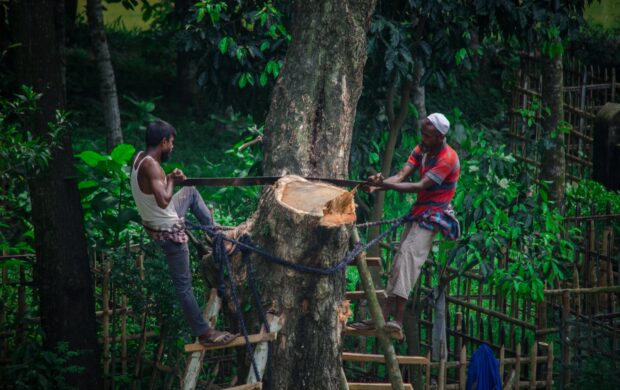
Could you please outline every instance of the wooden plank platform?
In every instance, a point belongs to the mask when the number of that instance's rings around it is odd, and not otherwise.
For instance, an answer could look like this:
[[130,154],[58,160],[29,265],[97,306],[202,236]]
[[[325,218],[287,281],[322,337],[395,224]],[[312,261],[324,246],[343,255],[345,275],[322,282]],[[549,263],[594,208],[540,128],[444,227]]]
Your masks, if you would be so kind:
[[[223,345],[212,346],[206,347],[198,343],[186,344],[184,348],[186,353],[196,352],[204,350],[215,350],[243,346],[246,344],[243,336],[240,336],[231,342],[227,344]],[[277,336],[277,332],[272,332],[270,333],[266,333],[250,335],[249,338],[250,343],[253,344],[265,341],[270,341],[275,340]]]
[[[366,257],[366,262],[369,267],[377,267],[381,268],[382,266],[382,262],[380,257]],[[356,267],[356,262],[354,262],[349,265]]]
[[[392,390],[392,386],[391,383],[348,383],[349,390]],[[404,385],[404,389],[409,390],[413,390],[413,385],[406,383]]]
[[[363,362],[372,362],[385,363],[385,356],[378,354],[369,354],[346,352],[342,352],[342,359],[346,361]],[[424,365],[429,364],[429,360],[423,356],[397,356],[398,364],[415,365]]]
[[262,388],[262,383],[260,382],[252,384],[246,384],[228,388],[224,389],[226,390],[261,390]]
[[[366,297],[365,291],[361,290],[363,291],[351,291],[345,292],[345,299],[353,300],[354,299],[365,299]],[[384,290],[376,290],[376,294],[378,299],[386,299],[387,295]]]
[[[370,337],[377,337],[377,330],[360,330],[352,328],[353,327],[346,326],[344,330],[345,335],[353,336]],[[404,337],[404,333],[396,331],[394,332],[389,332],[388,334],[390,338],[398,340],[402,340]]]

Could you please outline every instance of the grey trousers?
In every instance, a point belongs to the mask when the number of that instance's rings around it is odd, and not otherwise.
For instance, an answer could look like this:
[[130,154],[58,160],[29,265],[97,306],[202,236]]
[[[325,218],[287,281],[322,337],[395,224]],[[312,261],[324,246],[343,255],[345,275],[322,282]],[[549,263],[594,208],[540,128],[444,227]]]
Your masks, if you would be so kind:
[[393,266],[386,290],[387,296],[397,296],[407,300],[411,290],[415,285],[421,272],[422,267],[426,261],[429,253],[432,248],[433,240],[436,233],[421,227],[416,222],[411,222],[406,227],[402,235],[399,250],[394,259]]
[[[190,269],[189,252],[187,243],[178,243],[170,240],[158,241],[164,252],[175,291],[183,312],[191,328],[194,335],[198,336],[204,334],[210,328],[203,317],[192,288],[192,277]],[[211,214],[197,190],[193,187],[184,187],[172,197],[172,201],[178,216],[183,218],[190,209],[194,215],[202,225],[212,225],[213,221]]]

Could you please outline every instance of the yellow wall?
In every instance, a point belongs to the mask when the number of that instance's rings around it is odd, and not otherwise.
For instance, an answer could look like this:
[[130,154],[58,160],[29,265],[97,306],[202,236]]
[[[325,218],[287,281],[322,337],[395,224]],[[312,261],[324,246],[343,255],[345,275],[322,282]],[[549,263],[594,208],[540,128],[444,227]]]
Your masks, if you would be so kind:
[[602,25],[607,28],[620,27],[620,0],[603,0],[599,1],[595,1],[585,10],[585,19],[591,24],[593,23]]
[[[120,17],[120,23],[125,26],[125,28],[129,30],[134,29],[142,29],[140,30],[148,29],[149,25],[145,22],[142,19],[141,5],[139,5],[133,10],[126,10],[121,3],[117,3],[109,4],[102,0],[102,4],[105,8],[104,13],[104,25],[116,24]],[[83,15],[86,19],[86,0],[78,0],[78,14]]]

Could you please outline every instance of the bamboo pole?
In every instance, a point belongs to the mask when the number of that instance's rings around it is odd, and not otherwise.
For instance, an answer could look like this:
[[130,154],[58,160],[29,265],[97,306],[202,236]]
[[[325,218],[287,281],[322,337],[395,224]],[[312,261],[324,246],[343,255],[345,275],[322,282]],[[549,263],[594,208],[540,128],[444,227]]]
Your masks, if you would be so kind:
[[515,386],[518,390],[520,387],[520,381],[521,361],[521,343],[516,344],[515,365],[515,369],[514,367],[516,382],[516,386]]
[[[487,315],[495,317],[529,330],[536,330],[536,326],[533,324],[513,318],[502,313],[489,309],[478,306],[452,297],[446,296],[446,301],[452,303],[471,309],[479,313],[487,314]],[[428,292],[431,290],[423,287],[423,291]]]
[[536,361],[538,348],[538,343],[535,341],[532,346],[530,351],[529,372],[530,385],[529,386],[530,390],[535,390],[537,381],[537,365]]
[[570,362],[569,340],[568,327],[568,320],[570,313],[570,301],[569,292],[565,290],[562,294],[562,345],[561,355],[562,359],[562,388],[566,388],[570,382],[570,372],[569,368]]
[[121,372],[123,376],[127,374],[127,361],[128,357],[127,352],[127,313],[128,309],[127,302],[128,304],[127,296],[123,294],[122,299],[122,304],[121,325]]
[[[150,382],[149,389],[152,390],[156,389],[156,383],[157,385],[160,369],[159,371],[158,366],[160,366],[164,348],[165,333],[166,332],[162,331],[159,338],[159,342],[155,353],[154,360],[154,369],[152,370]],[[160,329],[162,329],[162,324],[160,321]]]
[[[446,358],[445,356],[441,356],[439,364],[438,379],[438,390],[445,390],[446,380]],[[441,349],[443,352],[443,346],[442,344]]]
[[462,336],[461,336],[457,334],[462,332],[462,327],[463,315],[460,311],[456,313],[456,321],[455,328],[457,333],[456,344],[456,350],[460,352],[463,347],[463,341]]
[[110,374],[110,334],[110,311],[109,302],[110,294],[109,287],[110,266],[108,261],[102,257],[103,267],[102,290],[102,310],[103,308],[102,325],[103,351],[103,366],[104,386],[104,390],[110,389],[110,382],[109,378]]
[[[372,277],[365,260],[365,253],[361,253],[356,260],[361,280],[365,291],[368,304],[371,315],[377,329],[377,337],[386,357],[386,369],[390,382],[394,390],[405,390],[394,347],[389,336],[383,329],[385,322],[382,311],[377,298]],[[359,242],[360,238],[357,229],[353,229],[352,238],[355,243]]]
[[[431,364],[427,364],[425,374],[425,388],[426,390],[430,390],[431,388]],[[431,354],[430,349],[427,354],[427,359],[430,363],[431,359]]]
[[16,345],[20,346],[23,342],[25,337],[25,326],[24,322],[26,313],[25,278],[25,271],[23,266],[19,266],[19,279],[17,301],[18,301],[16,317],[17,326],[16,335]]
[[499,356],[499,370],[500,380],[501,378],[503,383],[504,382],[504,378],[505,362],[505,346],[503,345],[501,345]]
[[604,287],[580,288],[557,289],[551,290],[545,290],[544,293],[546,295],[555,295],[574,294],[583,294],[590,295],[588,294],[609,293],[620,293],[620,286],[606,286]]
[[466,386],[466,380],[467,376],[466,374],[467,358],[467,354],[466,347],[464,346],[460,349],[459,370],[459,390],[465,390]]
[[548,390],[552,390],[553,380],[553,373],[554,351],[554,343],[550,342],[548,346],[547,362],[546,385],[546,389]]

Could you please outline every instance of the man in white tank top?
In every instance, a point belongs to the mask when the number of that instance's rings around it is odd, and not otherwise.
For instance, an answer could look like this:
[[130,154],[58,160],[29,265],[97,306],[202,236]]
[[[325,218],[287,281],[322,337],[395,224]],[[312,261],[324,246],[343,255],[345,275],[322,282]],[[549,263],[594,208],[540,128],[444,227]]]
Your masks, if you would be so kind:
[[191,326],[193,334],[198,337],[200,343],[207,345],[221,345],[229,343],[239,336],[210,328],[204,319],[192,289],[192,279],[189,263],[189,253],[184,222],[184,217],[189,209],[203,225],[213,225],[211,214],[197,190],[193,187],[185,187],[173,195],[174,186],[187,178],[178,168],[166,176],[160,164],[167,160],[173,148],[176,130],[165,121],[157,120],[148,125],[145,138],[147,151],[137,153],[132,164],[131,177],[131,189],[137,208],[147,232],[162,248],[165,254],[170,275],[178,298],[185,316]]

